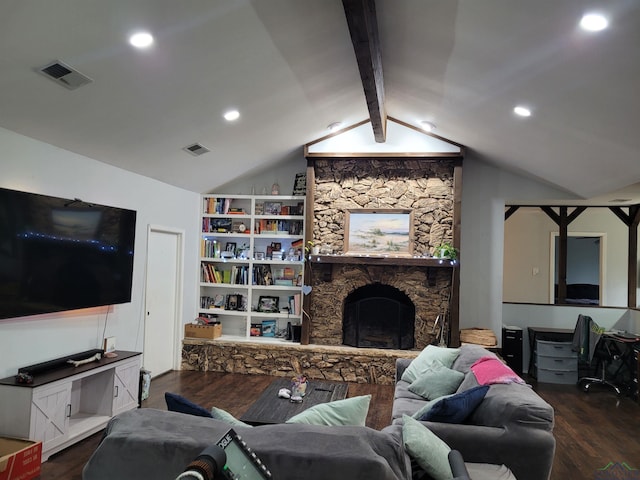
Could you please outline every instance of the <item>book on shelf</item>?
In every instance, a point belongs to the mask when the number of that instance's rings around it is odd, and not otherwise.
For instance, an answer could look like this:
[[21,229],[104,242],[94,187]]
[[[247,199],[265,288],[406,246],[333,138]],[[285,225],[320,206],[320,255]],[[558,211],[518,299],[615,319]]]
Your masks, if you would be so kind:
[[294,315],[300,315],[301,313],[301,295],[300,293],[296,293],[296,294],[289,296],[289,312]]

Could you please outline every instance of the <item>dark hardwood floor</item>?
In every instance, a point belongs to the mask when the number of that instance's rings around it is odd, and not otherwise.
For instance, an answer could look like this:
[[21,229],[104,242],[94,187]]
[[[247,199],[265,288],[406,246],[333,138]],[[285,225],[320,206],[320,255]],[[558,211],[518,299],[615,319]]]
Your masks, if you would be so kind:
[[[541,396],[555,408],[556,425],[554,432],[558,443],[551,480],[584,479],[594,478],[596,469],[601,468],[611,462],[627,462],[630,466],[640,469],[640,443],[637,436],[640,431],[640,405],[626,397],[619,397],[606,390],[595,390],[587,394],[574,386],[543,384],[537,386],[533,385]],[[274,377],[182,371],[175,371],[152,379],[149,398],[143,402],[143,408],[154,408],[166,410],[163,392],[168,391],[180,394],[206,407],[217,406],[239,417],[270,383]],[[42,467],[41,480],[80,480],[82,468],[98,444],[102,435],[98,433],[52,457]],[[367,420],[367,426],[379,429],[389,424],[394,387],[362,384],[349,384],[349,397],[367,394],[372,394],[371,406]]]

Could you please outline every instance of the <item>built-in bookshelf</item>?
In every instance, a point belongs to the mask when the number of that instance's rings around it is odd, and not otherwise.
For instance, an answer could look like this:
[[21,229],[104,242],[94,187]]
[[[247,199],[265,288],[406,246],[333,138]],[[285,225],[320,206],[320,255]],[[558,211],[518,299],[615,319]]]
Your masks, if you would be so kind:
[[306,197],[264,195],[234,195],[212,194],[202,196],[199,274],[199,296],[198,313],[200,317],[218,320],[222,325],[222,338],[262,341],[285,341],[290,326],[300,325],[302,317],[302,290],[305,262],[304,238],[305,234],[304,214]]

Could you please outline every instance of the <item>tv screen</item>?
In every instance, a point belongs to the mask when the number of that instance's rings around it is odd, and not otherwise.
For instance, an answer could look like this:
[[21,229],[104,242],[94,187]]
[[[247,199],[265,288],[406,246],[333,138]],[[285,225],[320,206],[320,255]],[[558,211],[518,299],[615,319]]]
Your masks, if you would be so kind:
[[9,318],[130,302],[132,282],[136,215],[136,211],[35,194],[0,188],[0,318]]

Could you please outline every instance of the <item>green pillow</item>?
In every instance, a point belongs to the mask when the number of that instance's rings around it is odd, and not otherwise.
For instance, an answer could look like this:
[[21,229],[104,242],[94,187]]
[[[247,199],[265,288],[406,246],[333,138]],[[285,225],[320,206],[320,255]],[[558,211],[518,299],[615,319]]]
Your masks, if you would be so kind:
[[232,415],[224,410],[216,407],[211,407],[211,416],[215,419],[219,420],[234,426],[249,427],[253,427],[250,425],[237,419]]
[[411,458],[415,460],[421,468],[427,472],[434,480],[451,480],[453,476],[448,459],[448,455],[450,451],[450,447],[426,427],[418,421],[407,415],[403,415],[403,427],[402,432],[404,445]]
[[413,382],[409,385],[408,390],[429,400],[455,393],[465,377],[464,373],[446,367],[436,360]]
[[460,350],[459,348],[453,348],[439,347],[432,345],[428,345],[409,365],[404,372],[401,378],[404,381],[411,383],[415,381],[426,369],[429,365],[435,361],[438,361],[448,368],[450,368],[457,357],[458,357]]
[[341,400],[337,400],[332,402],[319,404],[309,408],[287,420],[286,423],[300,423],[316,425],[334,426],[339,425],[355,425],[364,426],[368,412],[371,395],[364,395]]

